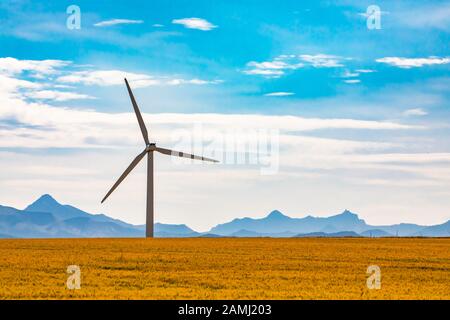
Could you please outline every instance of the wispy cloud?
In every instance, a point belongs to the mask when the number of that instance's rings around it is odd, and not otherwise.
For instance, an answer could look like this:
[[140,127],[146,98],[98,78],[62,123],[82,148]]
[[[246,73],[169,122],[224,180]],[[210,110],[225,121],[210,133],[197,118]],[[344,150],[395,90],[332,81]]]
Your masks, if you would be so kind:
[[421,67],[429,65],[439,65],[446,64],[450,63],[450,58],[444,57],[446,58],[440,57],[432,57],[425,58],[415,58],[393,57],[387,57],[376,59],[377,62],[382,63],[401,68],[409,69],[415,67]]
[[40,100],[47,100],[58,101],[58,102],[71,100],[92,99],[96,99],[93,97],[88,95],[70,92],[60,91],[46,90],[42,90],[40,91],[33,91],[25,93],[25,96],[33,99]]
[[[136,127],[133,112],[115,114],[67,107],[61,108],[44,103],[34,104],[22,98],[27,94],[20,91],[23,83],[16,83],[15,87],[6,88],[2,86],[0,92],[0,122],[13,119],[19,123],[23,123],[29,126],[28,128],[19,127],[1,132],[0,147],[20,147],[29,145],[38,148],[63,147],[69,145],[79,148],[108,147],[131,144],[134,140]],[[287,143],[294,143],[298,132],[303,132],[326,129],[379,130],[416,130],[422,127],[392,122],[351,119],[315,118],[306,118],[295,116],[265,115],[248,114],[173,114],[143,114],[155,127],[164,124],[161,135],[169,138],[173,128],[184,128],[189,129],[194,123],[202,123],[208,132],[225,132],[231,128],[244,128],[248,130],[261,128],[282,130]],[[360,142],[337,142],[339,146],[343,144],[359,146]],[[0,85],[11,80],[7,79],[0,79]],[[53,131],[35,129],[51,127]],[[123,137],[133,137],[129,139]]]
[[407,116],[423,116],[428,115],[428,112],[421,108],[415,108],[413,109],[409,109],[403,112],[404,115]]
[[357,77],[361,74],[358,72],[352,72],[348,70],[345,70],[343,74],[342,73],[342,78],[352,78]]
[[322,68],[320,67],[332,68],[337,67],[341,67],[343,66],[342,61],[342,57],[337,56],[333,55],[321,54],[318,54],[314,55],[299,55],[302,60],[307,62],[311,64],[312,66]]
[[359,79],[348,79],[343,81],[346,83],[349,84],[357,84],[361,82]]
[[251,61],[246,64],[247,69],[242,72],[249,75],[261,75],[270,78],[276,78],[284,75],[287,70],[295,70],[303,67],[310,66],[316,68],[330,68],[341,67],[343,66],[342,61],[344,58],[338,56],[323,54],[318,54],[316,55],[280,55],[276,57],[271,61],[267,61],[261,62]]
[[46,75],[54,74],[58,72],[57,70],[70,64],[70,61],[56,60],[20,60],[15,58],[9,57],[0,58],[0,72],[11,75],[18,74],[25,72],[29,72],[33,75],[39,77]]
[[361,73],[372,73],[376,72],[376,70],[368,69],[359,69],[355,70],[356,72]]
[[133,83],[135,87],[144,87],[159,84],[158,80],[157,80],[150,76],[145,74],[141,74],[133,73],[117,70],[95,70],[91,71],[77,71],[57,78],[56,82],[75,84],[91,85],[106,86],[119,85],[123,84],[124,78],[128,78]]
[[304,66],[304,64],[296,61],[295,56],[283,56],[276,57],[273,61],[260,62],[252,61],[247,63],[247,70],[244,70],[244,73],[250,75],[262,75],[268,77],[278,77],[284,74],[286,70],[294,70],[300,68]]
[[264,95],[267,96],[274,97],[278,97],[291,96],[296,94],[292,92],[271,92],[273,93],[268,93]]
[[[38,148],[64,147],[70,145],[79,148],[128,146],[134,142],[135,120],[133,113],[111,114],[93,111],[64,108],[59,108],[44,104],[31,108],[25,102],[19,107],[10,105],[0,110],[0,120],[11,119],[31,126],[27,129],[19,128],[2,132],[3,138],[0,142],[0,147],[20,147],[28,145]],[[405,130],[415,127],[394,123],[356,120],[352,119],[320,119],[283,116],[204,114],[143,114],[144,118],[150,118],[149,122],[159,128],[160,136],[169,137],[172,129],[177,128],[184,128],[188,131],[194,123],[202,123],[207,132],[218,134],[225,132],[231,128],[245,128],[249,130],[263,128],[267,130],[272,129],[282,129],[285,136],[284,141],[289,144],[295,143],[299,137],[289,132],[310,131],[330,128],[341,129],[380,130]],[[361,148],[365,145],[369,147],[375,147],[377,143],[362,143],[327,139],[335,141],[339,148],[346,146]],[[34,129],[37,127],[51,127],[52,131]],[[307,139],[317,141],[313,138],[302,138]]]
[[[13,129],[1,130],[0,147],[19,147],[28,145],[39,148],[63,147],[69,144],[78,148],[86,148],[123,145],[130,142],[122,137],[132,137],[135,129],[135,119],[132,112],[117,114],[113,114],[76,108],[51,106],[47,100],[57,100],[61,101],[88,97],[75,94],[65,94],[41,89],[42,84],[0,75],[0,122],[13,120],[27,125],[28,127],[17,127]],[[230,128],[253,128],[278,129],[286,133],[327,129],[392,130],[404,130],[417,129],[421,127],[392,122],[361,120],[353,119],[307,118],[295,116],[224,114],[152,114],[143,117],[151,117],[151,123],[157,126],[164,123],[167,129],[166,136],[170,136],[171,128],[185,126],[186,128],[195,123],[203,123],[210,130],[221,130],[225,131]],[[104,78],[98,77],[73,79],[103,84],[105,78],[111,79],[111,75],[107,73]],[[133,86],[140,81],[152,80],[137,74]],[[29,102],[27,97],[33,97],[43,102]],[[119,79],[109,83],[115,84],[117,80],[122,84],[122,73]],[[51,127],[53,131],[35,129]],[[287,94],[279,92],[275,95]]]
[[281,70],[267,69],[254,68],[254,69],[245,70],[244,73],[248,75],[259,75],[271,78],[274,78],[279,77],[285,73]]
[[[55,60],[22,60],[9,57],[5,58],[0,58],[0,74],[10,77],[25,74],[37,79],[48,79],[48,76],[56,76],[55,82],[51,86],[55,88],[66,89],[73,87],[66,84],[77,84],[106,86],[119,85],[123,84],[123,79],[127,78],[132,82],[135,87],[145,87],[155,85],[179,85],[188,84],[195,85],[218,84],[223,80],[207,80],[194,78],[190,79],[185,79],[177,77],[165,76],[154,76],[123,71],[121,70],[96,70],[74,71],[75,67],[71,61]],[[44,91],[29,93],[29,97],[37,99],[54,99],[60,101],[75,99],[85,99],[90,97],[78,94],[58,91],[44,90]],[[41,88],[42,84],[27,81],[16,78],[10,78],[11,84],[16,85],[20,84],[25,87]]]
[[185,84],[200,85],[215,84],[219,84],[225,82],[222,80],[204,80],[195,78],[191,79],[183,79],[176,78],[172,79],[163,81],[160,82],[161,85],[181,85]]
[[130,24],[141,24],[145,22],[143,20],[139,20],[121,19],[112,19],[110,20],[102,21],[94,24],[95,27],[105,27],[117,25]]
[[191,29],[195,29],[203,31],[209,31],[219,26],[214,25],[210,22],[206,20],[205,19],[192,17],[192,18],[175,19],[171,21],[174,24],[178,24],[182,25],[187,28]]
[[117,70],[95,70],[91,71],[79,71],[66,75],[57,78],[56,81],[63,83],[106,86],[122,85],[125,77],[132,83],[135,88],[139,88],[160,85],[180,85],[187,84],[194,85],[217,84],[222,82],[219,80],[211,80],[211,81],[199,79],[190,79],[174,78],[163,76],[158,77],[145,74],[140,74]]
[[[73,100],[96,99],[92,96],[76,92],[71,92],[70,89],[75,89],[77,85],[90,85],[105,86],[123,85],[124,78],[127,78],[135,88],[154,86],[205,85],[222,83],[222,80],[207,80],[195,78],[191,78],[185,79],[178,76],[170,76],[164,75],[156,76],[135,73],[118,70],[93,70],[75,71],[85,67],[91,68],[94,66],[88,66],[74,65],[71,61],[55,60],[22,60],[10,57],[8,58],[0,58],[0,82],[1,88],[0,93],[4,97],[9,96],[36,101],[59,102]],[[30,82],[30,78],[34,80]]]

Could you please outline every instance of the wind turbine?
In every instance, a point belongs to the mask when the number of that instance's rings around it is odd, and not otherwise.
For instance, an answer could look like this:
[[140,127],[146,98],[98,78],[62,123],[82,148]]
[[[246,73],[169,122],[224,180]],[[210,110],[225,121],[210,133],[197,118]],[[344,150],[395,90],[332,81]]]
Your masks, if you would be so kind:
[[175,156],[217,163],[219,161],[195,155],[163,148],[157,147],[155,142],[150,144],[148,132],[133,94],[127,79],[125,79],[126,86],[142,133],[146,145],[145,148],[131,163],[108,192],[101,202],[102,204],[143,158],[147,155],[147,192],[146,215],[146,238],[153,237],[154,233],[154,157],[154,151],[167,155]]

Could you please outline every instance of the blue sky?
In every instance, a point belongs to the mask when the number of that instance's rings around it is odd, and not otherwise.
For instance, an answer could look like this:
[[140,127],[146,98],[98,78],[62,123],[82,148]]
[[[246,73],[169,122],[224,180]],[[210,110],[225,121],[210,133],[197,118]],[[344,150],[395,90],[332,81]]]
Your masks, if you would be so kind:
[[[174,132],[179,129],[190,130],[200,123],[206,128],[223,134],[230,128],[244,130],[273,129],[279,132],[279,169],[275,175],[262,176],[258,167],[247,165],[224,165],[217,168],[183,165],[174,167],[170,161],[161,159],[157,189],[157,221],[183,223],[202,229],[238,216],[260,216],[273,209],[279,209],[292,216],[333,214],[347,208],[357,212],[370,223],[391,223],[407,221],[429,224],[448,220],[450,179],[449,78],[450,4],[445,1],[243,1],[18,1],[1,1],[0,10],[0,165],[10,169],[0,173],[0,203],[23,207],[40,193],[51,193],[61,200],[95,212],[101,212],[135,223],[143,223],[143,194],[136,194],[135,188],[143,188],[144,165],[121,187],[105,206],[99,206],[98,200],[142,146],[122,78],[128,77],[155,138],[169,145],[174,144]],[[66,27],[66,8],[75,4],[81,9],[81,30],[71,30]],[[381,29],[368,30],[366,9],[375,3],[381,10]],[[195,179],[193,184],[180,183],[176,174]],[[169,200],[174,192],[185,196],[173,203]],[[214,189],[204,187],[214,180]]]

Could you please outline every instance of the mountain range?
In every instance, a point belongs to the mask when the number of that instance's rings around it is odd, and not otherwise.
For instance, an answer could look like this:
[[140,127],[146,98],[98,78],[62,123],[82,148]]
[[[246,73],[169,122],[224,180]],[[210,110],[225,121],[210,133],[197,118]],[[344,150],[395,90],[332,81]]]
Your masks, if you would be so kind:
[[[309,216],[302,218],[291,218],[276,210],[261,219],[247,218],[235,219],[229,222],[217,225],[205,233],[196,232],[184,224],[179,225],[155,223],[155,237],[382,237],[397,236],[450,237],[450,220],[440,225],[426,226],[405,223],[385,226],[375,226],[369,225],[355,214],[347,210],[342,213],[328,217],[317,217]],[[95,237],[143,237],[145,233],[145,225],[134,225],[100,214],[92,214],[81,210],[71,205],[62,205],[49,195],[43,195],[29,206],[22,210],[0,205],[0,238],[72,238]]]

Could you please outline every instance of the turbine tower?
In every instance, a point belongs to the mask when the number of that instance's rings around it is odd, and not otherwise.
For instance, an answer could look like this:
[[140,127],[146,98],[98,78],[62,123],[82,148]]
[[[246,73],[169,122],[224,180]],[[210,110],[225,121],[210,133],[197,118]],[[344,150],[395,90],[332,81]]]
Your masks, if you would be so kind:
[[182,152],[175,151],[168,149],[157,147],[155,142],[150,144],[148,132],[137,104],[127,79],[125,81],[130,98],[146,145],[145,149],[135,158],[108,192],[101,202],[102,204],[143,158],[147,155],[147,191],[146,214],[146,237],[149,238],[154,236],[154,153],[155,151],[166,155],[175,156],[199,160],[213,162],[217,163],[217,160],[211,159]]

